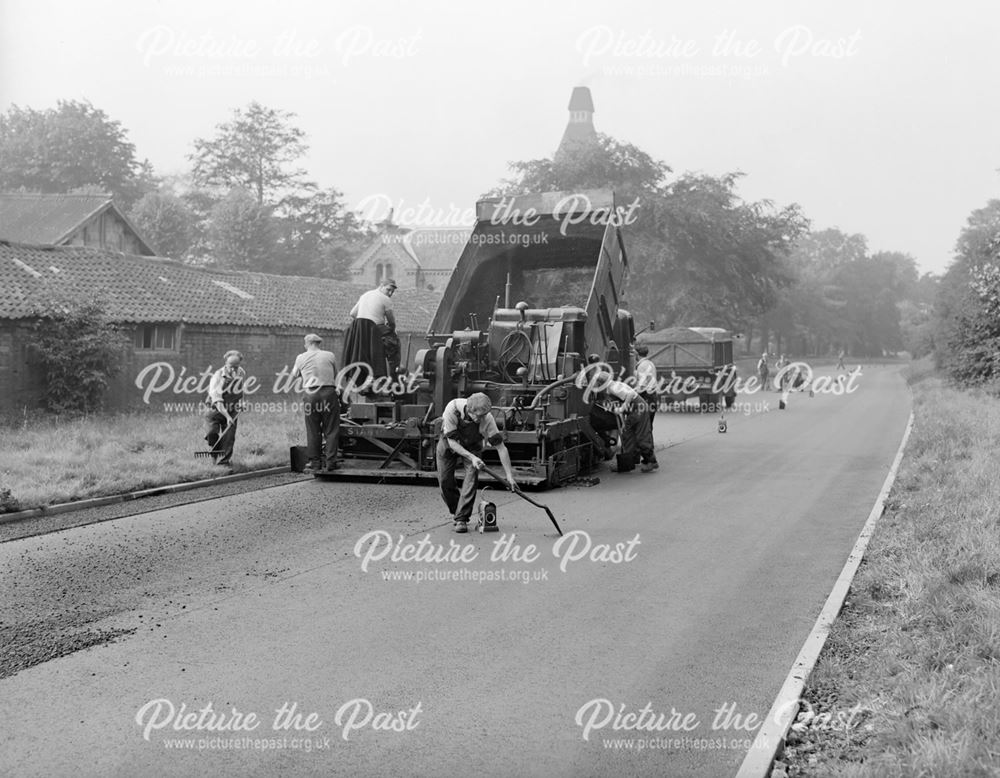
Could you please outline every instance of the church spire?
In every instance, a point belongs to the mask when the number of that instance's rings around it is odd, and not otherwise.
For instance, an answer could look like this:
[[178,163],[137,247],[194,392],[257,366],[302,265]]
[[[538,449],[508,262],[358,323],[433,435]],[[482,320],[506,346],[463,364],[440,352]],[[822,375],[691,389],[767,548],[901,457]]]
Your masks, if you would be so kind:
[[593,115],[595,111],[590,89],[584,86],[578,86],[573,89],[568,107],[570,116],[560,144],[555,154],[557,159],[573,153],[583,147],[596,142],[597,134],[593,124]]

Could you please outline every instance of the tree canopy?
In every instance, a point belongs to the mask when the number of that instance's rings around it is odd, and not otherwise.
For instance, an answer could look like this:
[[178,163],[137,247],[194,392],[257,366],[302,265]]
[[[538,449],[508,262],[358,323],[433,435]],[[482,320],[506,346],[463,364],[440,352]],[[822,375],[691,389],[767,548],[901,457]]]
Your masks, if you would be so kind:
[[740,172],[717,177],[692,172],[671,178],[672,168],[633,145],[601,134],[596,142],[555,158],[511,163],[512,177],[503,181],[491,194],[516,194],[541,191],[604,188],[614,189],[618,205],[636,203],[636,222],[625,227],[626,247],[634,273],[627,294],[632,311],[640,321],[655,319],[658,325],[718,325],[741,329],[776,302],[777,291],[792,282],[785,261],[790,245],[808,224],[796,205],[778,209],[769,202],[746,202],[735,191]]
[[50,193],[65,193],[89,189],[109,192],[126,209],[146,192],[156,187],[150,163],[137,159],[134,147],[121,124],[86,101],[58,101],[56,108],[41,110],[13,106],[0,117],[0,189]]
[[999,383],[1000,379],[1000,201],[995,199],[971,213],[956,243],[954,260],[942,279],[936,301],[934,344],[937,363],[955,380],[963,384]]
[[239,187],[253,193],[259,206],[280,204],[286,195],[315,190],[316,185],[306,179],[306,170],[295,166],[308,150],[303,131],[291,123],[296,114],[265,107],[253,100],[246,109],[235,109],[231,120],[218,125],[215,137],[208,139],[199,138],[194,141],[195,152],[188,157],[193,163],[192,171],[195,183],[200,186],[225,191]]

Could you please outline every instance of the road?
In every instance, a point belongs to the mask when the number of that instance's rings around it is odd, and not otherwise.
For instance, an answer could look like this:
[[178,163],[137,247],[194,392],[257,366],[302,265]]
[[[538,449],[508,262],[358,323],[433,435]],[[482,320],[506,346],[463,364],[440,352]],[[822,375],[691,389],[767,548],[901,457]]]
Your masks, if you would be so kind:
[[0,629],[3,666],[0,762],[10,776],[263,775],[725,776],[734,773],[825,600],[873,504],[895,454],[909,414],[909,394],[897,369],[867,368],[850,396],[793,394],[788,410],[777,411],[777,394],[740,397],[747,413],[730,414],[727,434],[717,433],[715,416],[659,414],[655,428],[662,470],[654,474],[602,472],[599,486],[566,488],[536,495],[552,508],[568,536],[560,544],[544,513],[508,493],[497,493],[501,534],[454,535],[435,488],[305,481],[0,544]]

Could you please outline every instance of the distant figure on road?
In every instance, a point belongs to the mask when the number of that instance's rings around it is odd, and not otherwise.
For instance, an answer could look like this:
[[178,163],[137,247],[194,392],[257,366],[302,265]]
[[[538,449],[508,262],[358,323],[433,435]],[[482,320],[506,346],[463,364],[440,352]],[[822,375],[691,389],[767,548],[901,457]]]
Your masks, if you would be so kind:
[[334,353],[321,349],[322,337],[311,332],[304,339],[305,351],[297,356],[291,374],[292,380],[301,377],[303,389],[302,399],[306,429],[307,459],[306,470],[332,470],[337,467],[336,460],[340,419],[340,403],[336,383],[337,369]]
[[768,384],[768,380],[770,372],[767,353],[764,352],[757,364],[757,371],[760,381],[762,389],[766,391]]
[[342,361],[345,367],[354,363],[362,363],[364,372],[358,379],[357,384],[363,384],[367,375],[373,378],[388,376],[388,370],[383,336],[388,332],[395,333],[395,320],[391,305],[391,297],[397,287],[394,280],[388,279],[377,288],[363,293],[349,313],[352,321],[346,334]]
[[[509,453],[491,411],[492,403],[485,393],[475,393],[467,399],[457,398],[447,404],[442,415],[441,435],[436,448],[437,470],[442,496],[453,518],[455,532],[464,533],[468,531],[468,524],[475,503],[479,472],[485,465],[480,456],[487,444],[497,449],[510,489],[517,489]],[[457,484],[455,473],[461,461],[465,469],[461,489]]]
[[214,453],[212,459],[218,465],[227,466],[231,464],[237,427],[237,417],[242,405],[246,375],[242,367],[243,355],[239,351],[231,350],[224,353],[224,366],[214,372],[210,381],[207,401],[210,408],[207,419],[209,428],[205,438],[210,448]]
[[778,378],[779,383],[778,390],[782,392],[785,388],[785,384],[788,378],[787,374],[783,374],[783,370],[787,367],[789,363],[784,354],[781,354],[775,366],[776,371],[776,375]]
[[836,369],[846,369],[844,362],[845,352],[842,348],[838,355],[838,361]]

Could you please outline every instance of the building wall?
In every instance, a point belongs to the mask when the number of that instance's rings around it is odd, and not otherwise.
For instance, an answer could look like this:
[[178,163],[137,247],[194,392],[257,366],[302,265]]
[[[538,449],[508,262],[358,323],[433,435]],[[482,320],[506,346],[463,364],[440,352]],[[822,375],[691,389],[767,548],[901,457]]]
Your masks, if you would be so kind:
[[5,416],[22,416],[28,409],[35,408],[39,403],[42,390],[41,377],[37,368],[30,363],[30,354],[27,345],[32,336],[32,322],[6,320],[0,323],[0,411]]
[[97,215],[82,225],[64,241],[62,245],[81,246],[90,246],[109,249],[135,255],[147,254],[140,241],[122,220],[110,209]]
[[351,282],[374,288],[386,278],[393,278],[396,282],[399,289],[413,289],[418,288],[418,281],[419,269],[413,264],[395,257],[380,257],[377,253],[361,268],[352,272]]
[[[174,350],[137,349],[131,344],[125,351],[120,374],[112,379],[106,399],[105,409],[114,411],[152,409],[162,411],[164,404],[196,403],[206,397],[210,372],[221,367],[225,351],[236,349],[244,353],[244,367],[249,377],[255,378],[259,388],[248,400],[266,402],[297,399],[297,395],[283,389],[289,384],[280,377],[289,373],[296,356],[303,351],[304,329],[260,328],[190,324],[181,326]],[[28,347],[32,322],[0,321],[0,415],[10,418],[29,413],[41,405],[44,388],[42,371],[32,363]],[[344,331],[315,329],[324,339],[323,346],[335,354],[339,364],[343,346]],[[426,346],[425,333],[399,333],[404,354],[408,337],[412,337],[411,361],[418,349]],[[123,330],[133,345],[136,325],[128,325]]]

